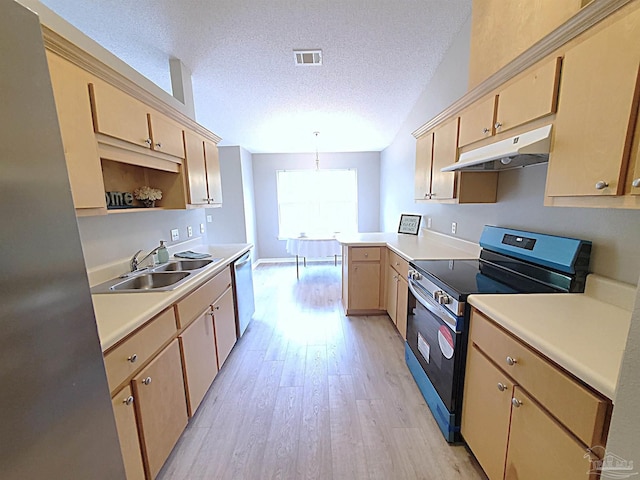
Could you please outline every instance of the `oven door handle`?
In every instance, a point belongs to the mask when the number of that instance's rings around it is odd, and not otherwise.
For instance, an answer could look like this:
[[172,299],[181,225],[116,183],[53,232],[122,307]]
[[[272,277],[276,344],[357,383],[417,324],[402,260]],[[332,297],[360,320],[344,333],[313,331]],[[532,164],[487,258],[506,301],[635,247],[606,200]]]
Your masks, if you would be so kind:
[[414,296],[422,305],[439,318],[454,332],[457,332],[456,325],[456,320],[437,303],[417,290],[413,285],[411,279],[408,283],[409,289]]

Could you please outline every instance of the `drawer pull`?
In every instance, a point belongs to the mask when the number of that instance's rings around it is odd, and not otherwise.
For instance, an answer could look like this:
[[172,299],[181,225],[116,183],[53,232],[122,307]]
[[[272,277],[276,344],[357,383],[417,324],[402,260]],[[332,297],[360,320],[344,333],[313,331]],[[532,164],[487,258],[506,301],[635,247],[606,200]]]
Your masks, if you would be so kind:
[[123,403],[128,406],[129,406],[133,403],[134,399],[134,397],[133,396],[129,396],[123,400]]
[[136,363],[137,359],[138,359],[137,354],[134,353],[133,355],[129,356],[127,360],[132,363]]
[[507,388],[507,386],[501,382],[497,384],[497,387],[499,391],[504,392]]
[[364,253],[365,258],[368,257],[368,253]]
[[512,357],[508,356],[506,358],[506,363],[510,366],[516,365],[517,361],[518,360]]
[[151,381],[152,381],[151,377],[147,377],[141,381],[145,385],[150,385]]
[[518,408],[522,405],[522,401],[519,400],[514,397],[511,402],[513,406],[513,407]]
[[605,182],[607,181],[599,181],[595,184],[595,188],[598,190],[603,190],[608,187],[609,187],[609,183]]

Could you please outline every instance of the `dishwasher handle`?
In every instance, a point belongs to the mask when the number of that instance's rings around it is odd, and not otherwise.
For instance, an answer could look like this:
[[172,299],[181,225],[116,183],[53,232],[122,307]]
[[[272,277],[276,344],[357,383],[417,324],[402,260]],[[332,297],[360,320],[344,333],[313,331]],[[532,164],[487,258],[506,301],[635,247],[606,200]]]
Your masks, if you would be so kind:
[[250,262],[251,257],[250,256],[250,252],[246,252],[243,256],[238,259],[234,264],[234,268],[238,268],[244,265],[249,262]]

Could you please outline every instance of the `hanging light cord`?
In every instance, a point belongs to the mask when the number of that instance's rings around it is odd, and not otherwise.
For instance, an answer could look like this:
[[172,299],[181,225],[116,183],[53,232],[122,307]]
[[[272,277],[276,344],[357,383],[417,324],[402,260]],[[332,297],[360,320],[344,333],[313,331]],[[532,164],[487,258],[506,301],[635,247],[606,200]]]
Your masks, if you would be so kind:
[[319,169],[319,165],[318,146],[318,140],[317,140],[319,133],[318,131],[315,131],[314,134],[316,138],[316,157],[315,161],[316,167],[316,171],[320,170]]

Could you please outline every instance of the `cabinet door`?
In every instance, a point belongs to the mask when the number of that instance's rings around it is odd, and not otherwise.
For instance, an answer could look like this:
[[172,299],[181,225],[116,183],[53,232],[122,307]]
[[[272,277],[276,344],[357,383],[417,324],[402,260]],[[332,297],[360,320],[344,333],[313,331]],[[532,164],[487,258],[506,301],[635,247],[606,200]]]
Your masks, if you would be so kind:
[[558,101],[558,91],[562,61],[561,56],[542,65],[499,92],[495,127],[497,134],[536,119],[556,112]]
[[[505,457],[509,435],[509,425],[513,384],[510,378],[488,360],[475,346],[471,345],[468,351],[464,391],[461,431],[464,438],[490,480],[503,479]],[[543,478],[557,478],[555,477],[538,477]]]
[[47,57],[63,145],[74,205],[76,209],[93,208],[101,208],[106,209],[105,192],[99,156],[93,127],[90,101],[87,86],[89,77],[86,72],[47,50]]
[[185,150],[183,140],[182,127],[178,124],[158,112],[154,112],[149,115],[149,128],[151,135],[153,150],[169,154],[181,158],[185,158]]
[[560,94],[560,106],[555,123],[555,137],[549,161],[546,194],[550,196],[617,195],[623,193],[623,178],[628,160],[635,113],[633,106],[638,90],[638,70],[640,59],[640,11],[636,11],[589,38],[568,51],[565,56]]
[[207,179],[209,204],[222,205],[222,193],[220,168],[218,147],[212,142],[205,140],[204,144],[205,146],[206,173]]
[[422,200],[430,198],[431,186],[431,178],[433,147],[433,131],[419,137],[416,142],[416,155],[415,178],[415,187],[414,194],[416,200]]
[[434,133],[433,161],[432,176],[431,198],[438,199],[450,199],[455,198],[456,188],[456,174],[453,172],[440,172],[441,168],[457,162],[457,156],[458,122],[458,116],[438,128]]
[[189,203],[193,205],[204,205],[208,204],[207,178],[207,174],[205,165],[204,148],[203,138],[192,132],[185,130],[184,135],[188,187]]
[[132,379],[134,395],[137,400],[137,411],[143,444],[147,473],[149,478],[155,478],[186,426],[188,417],[187,412],[182,367],[179,348],[177,338]]
[[[511,422],[505,476],[506,480],[537,480],[542,479],[585,480],[589,479],[590,462],[589,457],[585,458],[586,448],[575,440],[569,433],[556,422],[529,396],[518,387],[515,387],[513,397],[515,404],[512,409]],[[485,441],[490,440],[485,437]]]
[[477,102],[471,107],[463,112],[460,116],[459,146],[462,147],[493,135],[494,134],[495,112],[498,97],[494,95],[486,99]]
[[221,368],[235,344],[237,339],[236,335],[235,314],[233,299],[232,289],[228,289],[212,306],[215,332],[216,346],[217,356],[219,368]]
[[630,169],[630,177],[628,180],[628,192],[632,195],[640,195],[640,120],[636,124],[636,129],[634,137],[635,148],[632,155]]
[[152,143],[149,133],[147,113],[148,109],[143,103],[112,86],[98,79],[89,85],[92,104],[93,122],[95,132],[100,133],[126,141],[149,149]]
[[406,279],[399,275],[398,278],[397,302],[396,325],[403,339],[406,340],[407,324],[408,296],[408,283]]
[[376,310],[380,308],[380,296],[381,266],[379,262],[354,262],[350,264],[349,275],[349,309],[356,310]]
[[193,416],[213,381],[218,371],[215,339],[213,322],[211,312],[207,311],[184,331],[179,337],[186,380],[189,415]]
[[134,398],[132,394],[131,387],[127,386],[118,392],[112,400],[112,404],[125,470],[127,480],[144,480],[145,478],[139,438],[134,408]]
[[397,299],[398,279],[398,275],[396,271],[389,265],[387,268],[386,282],[387,280],[386,286],[387,300],[386,304],[387,308],[387,312],[394,324],[397,324]]

